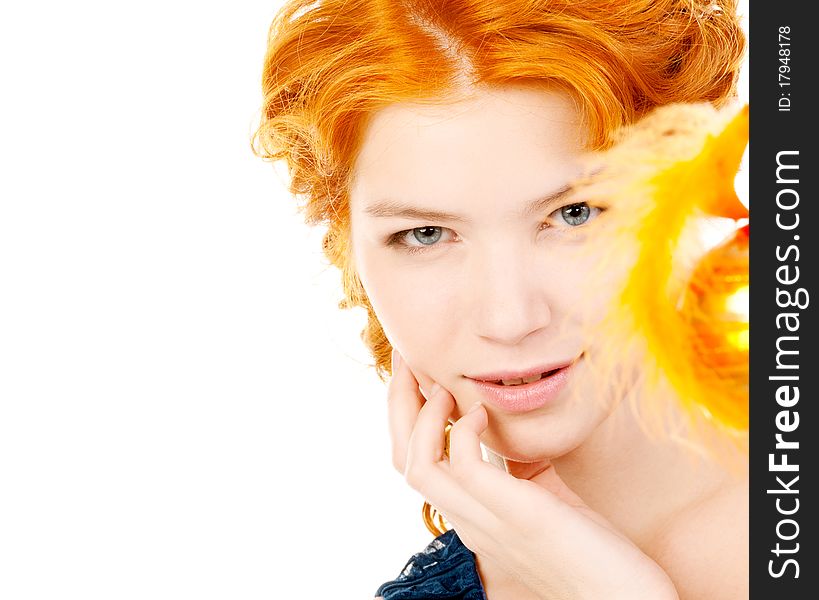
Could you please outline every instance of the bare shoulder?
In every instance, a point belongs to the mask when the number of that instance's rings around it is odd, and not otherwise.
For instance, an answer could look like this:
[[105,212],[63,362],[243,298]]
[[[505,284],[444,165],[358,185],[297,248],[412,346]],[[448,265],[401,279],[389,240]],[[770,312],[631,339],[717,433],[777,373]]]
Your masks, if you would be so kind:
[[686,508],[662,531],[649,551],[655,561],[663,567],[675,583],[681,600],[691,600],[705,598],[712,600],[734,600],[747,599],[749,594],[748,584],[749,536],[748,528],[749,506],[748,479],[726,486],[703,500]]

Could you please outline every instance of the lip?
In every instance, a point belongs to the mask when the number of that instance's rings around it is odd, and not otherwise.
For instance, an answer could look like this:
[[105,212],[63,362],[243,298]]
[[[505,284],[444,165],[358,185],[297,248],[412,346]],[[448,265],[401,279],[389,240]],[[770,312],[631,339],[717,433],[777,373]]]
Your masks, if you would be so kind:
[[467,375],[467,378],[482,382],[488,382],[521,378],[525,378],[568,366],[579,360],[579,356],[575,359],[547,364],[538,365],[530,369],[522,371],[501,371],[477,375]]
[[[552,401],[564,389],[576,363],[583,357],[582,353],[578,358],[571,362],[553,365],[540,366],[526,371],[513,372],[509,371],[486,374],[474,377],[469,377],[485,399],[492,404],[506,411],[516,413],[527,412],[544,406]],[[513,386],[491,383],[492,380],[523,378],[555,369],[560,369],[552,375],[531,383]]]

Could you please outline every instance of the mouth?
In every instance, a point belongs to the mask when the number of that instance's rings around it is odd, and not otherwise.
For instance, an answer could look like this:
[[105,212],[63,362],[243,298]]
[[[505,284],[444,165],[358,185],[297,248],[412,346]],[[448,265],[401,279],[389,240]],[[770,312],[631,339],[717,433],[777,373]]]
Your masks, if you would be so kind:
[[517,386],[532,383],[555,374],[566,366],[557,368],[529,377],[502,379],[484,381],[486,380],[479,380],[488,383],[492,383],[496,385],[511,386]]
[[508,412],[521,413],[536,409],[553,402],[567,385],[574,366],[585,355],[581,353],[578,357],[572,360],[516,372],[509,371],[492,373],[469,377],[477,387],[477,391],[489,402]]
[[466,377],[480,383],[493,384],[495,385],[512,387],[530,384],[552,376],[577,362],[583,356],[583,352],[579,356],[571,360],[563,361],[546,365],[542,365],[521,371],[500,371],[481,375],[467,376]]

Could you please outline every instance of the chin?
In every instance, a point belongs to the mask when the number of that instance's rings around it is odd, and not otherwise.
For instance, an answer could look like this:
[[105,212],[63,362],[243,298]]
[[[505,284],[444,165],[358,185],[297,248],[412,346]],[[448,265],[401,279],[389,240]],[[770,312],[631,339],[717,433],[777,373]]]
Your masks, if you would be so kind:
[[554,423],[540,426],[536,423],[510,424],[505,426],[499,425],[494,428],[491,424],[481,437],[481,442],[490,450],[506,459],[524,463],[555,459],[570,453],[582,444],[594,428],[577,423],[572,427],[565,423]]

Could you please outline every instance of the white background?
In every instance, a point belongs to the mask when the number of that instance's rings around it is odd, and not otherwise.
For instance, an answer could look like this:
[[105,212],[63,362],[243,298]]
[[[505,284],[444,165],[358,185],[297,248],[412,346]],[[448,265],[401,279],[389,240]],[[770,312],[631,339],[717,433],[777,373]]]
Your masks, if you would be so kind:
[[147,0],[137,4],[99,1],[8,3],[0,10],[0,496],[0,595],[3,599],[370,598],[379,584],[396,576],[409,556],[431,540],[420,518],[421,499],[391,467],[383,387],[358,336],[364,315],[338,309],[338,274],[320,256],[320,231],[304,226],[274,169],[251,154],[248,141],[260,104],[260,74],[267,30],[279,2],[247,0],[239,3]]

